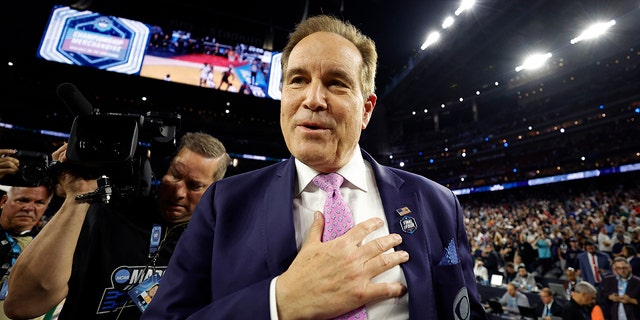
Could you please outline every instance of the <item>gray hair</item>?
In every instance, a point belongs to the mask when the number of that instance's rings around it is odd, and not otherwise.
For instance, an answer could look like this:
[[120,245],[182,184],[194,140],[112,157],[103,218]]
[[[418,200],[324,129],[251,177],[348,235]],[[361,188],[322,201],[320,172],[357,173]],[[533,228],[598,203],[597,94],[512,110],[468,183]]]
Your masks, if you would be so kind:
[[214,137],[208,134],[200,132],[187,132],[181,139],[178,147],[178,151],[184,148],[186,148],[193,152],[208,158],[215,158],[220,160],[219,165],[214,174],[213,179],[216,181],[221,180],[225,174],[228,166],[231,161],[230,157],[227,153],[225,148],[221,141]]
[[597,294],[597,290],[593,285],[588,282],[584,281],[580,281],[574,286],[573,291],[577,293],[593,294]]

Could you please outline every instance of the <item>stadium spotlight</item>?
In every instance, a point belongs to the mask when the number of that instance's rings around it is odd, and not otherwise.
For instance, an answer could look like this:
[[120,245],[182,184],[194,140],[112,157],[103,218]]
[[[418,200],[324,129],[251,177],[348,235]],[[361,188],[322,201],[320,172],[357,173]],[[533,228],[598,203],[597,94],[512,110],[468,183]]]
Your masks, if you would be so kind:
[[427,37],[425,41],[422,45],[420,50],[424,50],[431,45],[439,40],[440,36],[440,33],[438,32],[431,32]]
[[516,67],[514,71],[519,72],[524,69],[534,69],[539,68],[553,55],[549,52],[545,54],[536,54],[532,55],[525,59],[525,60],[522,65]]
[[590,26],[586,29],[578,36],[574,38],[570,41],[571,44],[575,44],[581,41],[595,38],[602,35],[611,27],[616,24],[616,20],[611,20],[607,22],[596,23]]
[[442,24],[442,28],[445,29],[453,25],[454,21],[455,21],[453,17],[449,16],[445,18]]
[[455,15],[458,16],[464,11],[468,9],[472,8],[475,3],[475,0],[462,0],[460,7],[455,11]]

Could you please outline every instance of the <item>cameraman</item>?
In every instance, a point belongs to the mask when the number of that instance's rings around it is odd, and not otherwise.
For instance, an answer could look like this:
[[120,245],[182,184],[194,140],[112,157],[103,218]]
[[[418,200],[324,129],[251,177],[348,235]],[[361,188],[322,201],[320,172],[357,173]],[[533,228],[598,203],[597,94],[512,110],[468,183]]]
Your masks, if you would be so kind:
[[[139,319],[144,306],[139,305],[139,296],[129,294],[141,288],[153,286],[163,274],[175,245],[190,219],[194,209],[206,189],[215,181],[223,178],[230,159],[221,142],[207,134],[199,133],[187,133],[181,140],[176,154],[160,183],[157,200],[136,199],[128,207],[118,208],[100,203],[91,204],[77,201],[75,197],[95,190],[97,186],[96,180],[86,180],[67,172],[60,175],[59,182],[67,197],[59,210],[17,262],[11,274],[9,290],[11,294],[5,305],[5,311],[11,318],[22,319],[42,315],[66,297],[59,319]],[[66,158],[66,145],[53,153],[53,159],[64,162]]]

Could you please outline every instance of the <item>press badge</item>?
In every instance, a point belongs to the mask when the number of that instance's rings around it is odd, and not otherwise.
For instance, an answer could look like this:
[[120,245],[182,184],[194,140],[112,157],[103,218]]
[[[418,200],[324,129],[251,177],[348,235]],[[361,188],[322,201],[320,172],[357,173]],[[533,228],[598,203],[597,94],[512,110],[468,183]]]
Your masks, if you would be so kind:
[[143,312],[144,312],[148,305],[151,301],[155,295],[158,288],[160,279],[161,277],[159,273],[154,273],[138,285],[129,291],[128,290],[128,294],[137,307]]
[[160,243],[161,238],[162,228],[159,224],[154,224],[152,228],[149,251],[149,258],[153,258],[158,251]]

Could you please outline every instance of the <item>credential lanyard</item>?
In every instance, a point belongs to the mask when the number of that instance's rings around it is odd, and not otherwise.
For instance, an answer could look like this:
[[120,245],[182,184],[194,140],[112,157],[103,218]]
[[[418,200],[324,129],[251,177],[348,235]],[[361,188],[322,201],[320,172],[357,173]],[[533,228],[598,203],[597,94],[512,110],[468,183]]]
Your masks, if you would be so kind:
[[152,228],[150,242],[149,253],[148,258],[151,258],[156,257],[155,256],[158,251],[160,244],[162,236],[162,229],[161,225],[157,224],[154,224]]
[[0,300],[5,300],[7,295],[8,289],[8,278],[11,268],[14,264],[17,258],[21,254],[21,249],[17,242],[9,233],[5,231],[6,238],[9,243],[11,247],[12,252],[10,265],[7,268],[6,273],[2,277],[6,279],[2,284],[0,291]]

